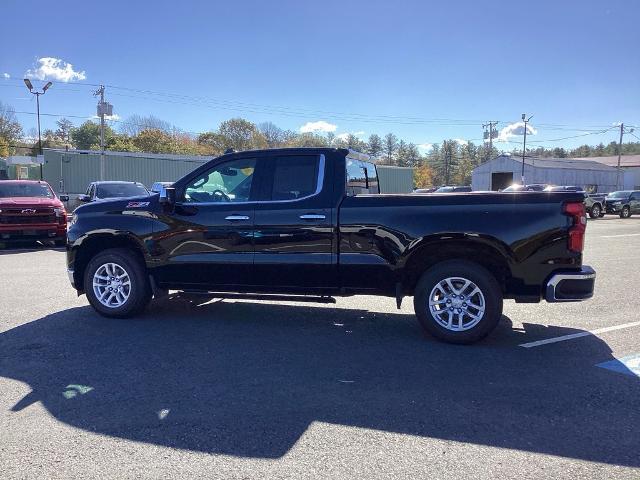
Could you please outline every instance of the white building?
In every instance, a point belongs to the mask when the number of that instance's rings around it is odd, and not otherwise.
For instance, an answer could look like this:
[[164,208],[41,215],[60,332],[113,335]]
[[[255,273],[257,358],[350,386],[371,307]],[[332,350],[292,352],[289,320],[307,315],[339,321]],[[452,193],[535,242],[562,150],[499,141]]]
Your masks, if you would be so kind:
[[[585,159],[555,158],[541,158],[525,157],[524,179],[526,184],[540,183],[556,185],[573,185],[582,187],[590,191],[605,193],[617,190],[617,169],[599,162],[591,158]],[[497,191],[515,183],[521,183],[522,167],[522,159],[508,154],[503,154],[475,168],[472,173],[472,187],[474,191],[491,190]],[[621,188],[633,189],[633,173],[621,169],[620,176]]]

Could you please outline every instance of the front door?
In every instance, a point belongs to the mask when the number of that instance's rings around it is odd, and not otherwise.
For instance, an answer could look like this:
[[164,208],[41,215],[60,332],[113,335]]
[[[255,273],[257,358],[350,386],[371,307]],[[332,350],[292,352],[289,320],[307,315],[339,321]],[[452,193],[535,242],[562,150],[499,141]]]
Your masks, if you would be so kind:
[[180,196],[173,211],[162,218],[167,227],[164,231],[154,232],[155,241],[161,249],[165,260],[160,270],[160,280],[196,288],[231,288],[236,285],[244,285],[251,282],[253,263],[253,235],[255,208],[253,197],[255,189],[254,174],[256,167],[256,158],[239,158],[220,163],[189,181]]
[[331,189],[323,186],[325,178],[332,178],[324,173],[328,166],[323,155],[312,154],[278,155],[265,159],[265,180],[255,214],[255,245],[254,278],[257,285],[279,288],[288,291],[331,288],[337,284],[337,269],[335,256],[332,252],[335,231],[332,225]]

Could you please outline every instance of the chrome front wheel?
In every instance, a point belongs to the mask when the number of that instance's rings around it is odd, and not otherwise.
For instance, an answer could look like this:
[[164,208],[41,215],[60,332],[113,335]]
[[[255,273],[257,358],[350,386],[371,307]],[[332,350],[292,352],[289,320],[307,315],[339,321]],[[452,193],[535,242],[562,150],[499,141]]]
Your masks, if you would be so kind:
[[101,265],[97,268],[93,276],[93,291],[96,299],[104,306],[110,308],[117,308],[123,306],[128,300],[131,293],[131,279],[127,271],[120,265],[113,262],[109,262]]
[[484,295],[478,286],[471,280],[461,277],[448,277],[435,284],[429,296],[429,310],[438,324],[449,331],[460,332],[472,329],[481,321],[485,313],[486,304]]

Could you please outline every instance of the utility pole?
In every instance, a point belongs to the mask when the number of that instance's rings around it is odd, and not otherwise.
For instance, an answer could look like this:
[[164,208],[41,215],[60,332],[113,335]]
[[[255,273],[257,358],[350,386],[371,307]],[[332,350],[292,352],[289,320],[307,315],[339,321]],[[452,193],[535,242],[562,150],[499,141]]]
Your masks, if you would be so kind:
[[526,114],[522,113],[522,120],[524,124],[524,138],[522,156],[522,163],[521,182],[524,187],[525,183],[525,161],[526,143],[527,129],[527,125],[530,120],[533,116],[533,115],[528,118],[526,118]]
[[620,133],[618,149],[618,157],[616,175],[616,190],[620,190],[620,184],[621,162],[621,158],[622,146],[624,130],[624,123],[620,123]]
[[104,93],[105,89],[104,85],[100,85],[99,89],[94,94],[94,96],[100,96],[100,100],[97,106],[97,114],[100,118],[100,180],[105,180],[105,163],[104,159],[105,145],[104,137],[105,125],[105,115],[112,116],[113,114],[113,106],[104,100]]
[[[486,155],[486,160],[484,161],[489,161],[492,154],[492,140],[497,137],[497,131],[494,131],[493,127],[497,126],[498,121],[491,121],[487,124],[483,124],[482,126],[485,130],[483,136],[486,141],[487,137],[489,140],[489,149]],[[487,134],[486,130],[487,126],[489,129],[489,133]]]

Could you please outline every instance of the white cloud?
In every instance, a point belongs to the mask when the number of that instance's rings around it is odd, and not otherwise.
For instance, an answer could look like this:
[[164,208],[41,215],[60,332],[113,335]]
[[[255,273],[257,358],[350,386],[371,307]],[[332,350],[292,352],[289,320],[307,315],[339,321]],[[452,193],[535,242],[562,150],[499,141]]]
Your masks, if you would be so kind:
[[431,150],[433,148],[433,144],[431,143],[421,143],[423,144],[418,144],[417,147],[421,150],[426,152]]
[[349,135],[349,133],[343,133],[336,135],[335,139],[346,141],[348,139]]
[[66,62],[60,59],[49,57],[43,57],[38,59],[38,64],[37,68],[27,70],[25,73],[25,77],[40,80],[54,80],[63,82],[67,82],[86,79],[85,71],[75,71],[72,64]]
[[3,78],[7,79],[11,78],[10,74],[9,74],[5,72],[5,73],[2,74]]
[[463,139],[457,138],[453,140],[460,145],[465,145],[469,142],[468,141]]
[[318,121],[314,122],[308,122],[299,128],[301,133],[333,132],[337,129],[337,125],[329,123],[325,121]]
[[[525,130],[523,121],[510,124],[500,130],[498,137],[494,141],[500,142],[504,142],[508,141],[512,138],[518,136],[523,136]],[[537,130],[529,124],[527,124],[527,135],[537,135]]]
[[352,135],[358,136],[362,136],[366,133],[363,131],[357,131],[352,133],[354,134]]

